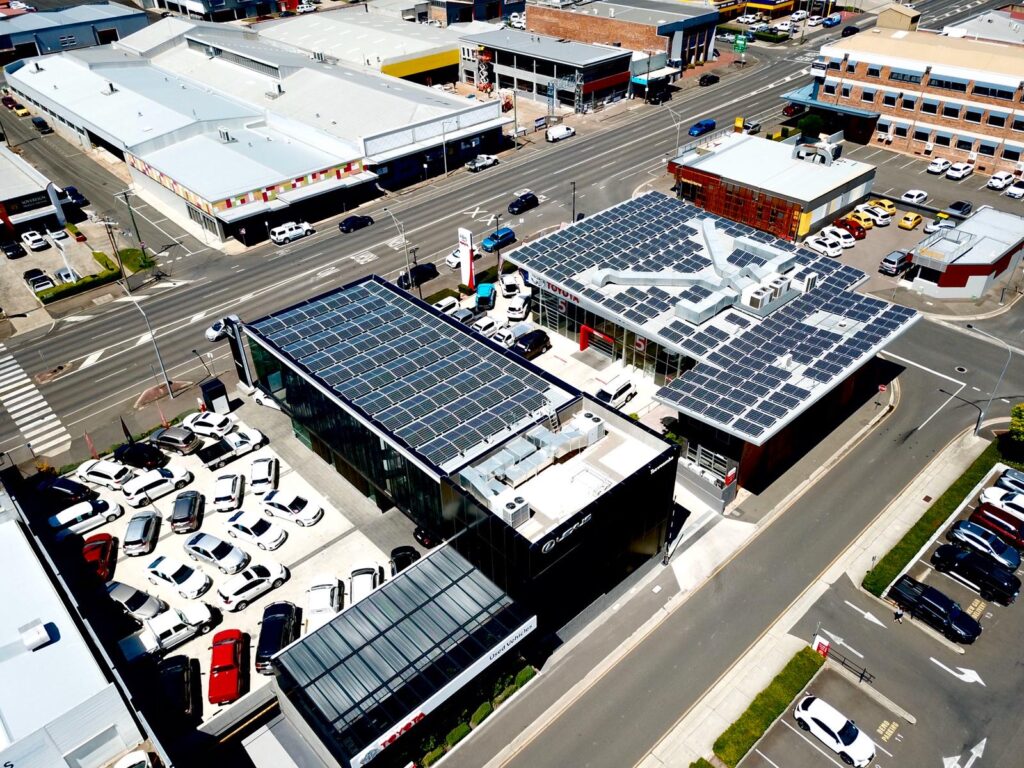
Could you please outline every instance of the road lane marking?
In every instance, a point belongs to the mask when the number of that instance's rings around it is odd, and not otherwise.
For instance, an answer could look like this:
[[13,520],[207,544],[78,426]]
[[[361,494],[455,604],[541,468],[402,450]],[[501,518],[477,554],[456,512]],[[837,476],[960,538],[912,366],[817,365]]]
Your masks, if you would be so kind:
[[[34,453],[45,453],[52,449],[57,453],[62,453],[71,447],[71,435],[55,415],[51,418],[40,413],[40,405],[46,405],[46,401],[34,383],[23,372],[28,382],[28,387],[7,388],[0,390],[0,403],[14,422],[26,443],[32,443],[33,436],[38,442],[33,447]],[[8,354],[5,345],[0,342],[0,360],[4,361],[6,371],[12,369],[11,360],[21,370],[16,360]],[[46,424],[46,429],[41,432],[40,424]],[[30,418],[26,418],[28,414],[35,414]]]
[[90,354],[83,362],[79,368],[79,370],[85,369],[97,363],[102,357],[106,349],[104,348]]
[[791,730],[813,748],[820,753],[830,762],[840,768],[843,768],[841,763],[838,762],[834,759],[819,746],[813,742],[799,729],[791,725],[787,720],[784,719],[779,721]]

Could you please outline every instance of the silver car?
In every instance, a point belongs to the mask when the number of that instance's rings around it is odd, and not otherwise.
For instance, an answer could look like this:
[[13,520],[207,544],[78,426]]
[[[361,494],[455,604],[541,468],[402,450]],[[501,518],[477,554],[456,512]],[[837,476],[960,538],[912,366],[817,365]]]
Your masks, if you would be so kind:
[[155,512],[143,512],[132,516],[129,521],[123,538],[122,551],[127,556],[135,556],[148,554],[152,552],[158,540],[161,518]]
[[116,581],[111,581],[106,584],[107,592],[111,599],[120,604],[125,611],[135,618],[140,620],[152,618],[168,608],[167,604],[162,600],[132,586]]
[[191,559],[212,565],[225,574],[234,574],[243,569],[250,562],[250,556],[240,548],[211,534],[205,533],[196,533],[187,540],[183,545],[186,552]]

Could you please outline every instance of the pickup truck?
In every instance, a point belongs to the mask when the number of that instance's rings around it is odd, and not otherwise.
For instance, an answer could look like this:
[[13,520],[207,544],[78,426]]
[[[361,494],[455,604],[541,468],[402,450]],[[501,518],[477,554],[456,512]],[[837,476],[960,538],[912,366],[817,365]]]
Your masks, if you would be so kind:
[[264,435],[257,430],[242,427],[225,435],[212,445],[199,449],[196,454],[199,459],[206,468],[217,469],[234,459],[258,449],[265,441]]
[[959,604],[936,589],[904,575],[889,590],[888,597],[913,617],[923,621],[952,641],[967,644],[973,643],[981,633],[982,629],[978,622],[964,612]]
[[498,164],[498,158],[490,155],[480,154],[466,163],[466,168],[471,172],[477,172],[484,169]]
[[143,625],[140,631],[119,641],[119,647],[126,661],[133,662],[147,655],[160,656],[197,635],[207,633],[213,626],[213,615],[209,607],[203,603],[192,603],[181,609],[171,608],[149,619],[143,620]]

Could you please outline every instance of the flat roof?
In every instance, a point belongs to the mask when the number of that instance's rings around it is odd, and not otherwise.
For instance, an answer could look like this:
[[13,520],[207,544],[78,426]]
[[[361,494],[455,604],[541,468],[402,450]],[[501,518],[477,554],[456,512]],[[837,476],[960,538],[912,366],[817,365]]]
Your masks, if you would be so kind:
[[490,32],[464,35],[461,40],[494,49],[518,53],[573,66],[584,67],[621,58],[631,58],[631,53],[628,49],[588,44],[506,28]]
[[514,354],[477,334],[373,274],[356,282],[298,304],[246,325],[245,330],[332,394],[365,421],[429,465],[447,475],[474,459],[496,442],[512,436],[539,421],[547,409],[559,407],[579,396]]
[[284,649],[272,660],[281,692],[313,727],[333,755],[343,764],[361,765],[416,715],[429,713],[535,628],[536,620],[447,544],[434,551],[331,619],[328,623]]
[[786,199],[810,203],[866,177],[874,175],[874,166],[844,157],[827,164],[798,158],[798,146],[742,133],[728,132],[714,137],[703,143],[693,142],[692,149],[671,162],[710,173],[744,186],[757,188]]
[[396,16],[369,13],[362,10],[365,5],[326,11],[322,11],[259,24],[254,27],[263,38],[272,39],[312,52],[320,52],[346,62],[378,68],[393,61],[458,50],[460,45],[460,35],[452,30],[406,21]]
[[928,266],[939,267],[953,265],[992,265],[1024,241],[1024,217],[983,205],[969,218],[952,229],[937,230],[921,242],[914,250],[916,263],[936,262]]
[[915,311],[851,291],[868,277],[859,270],[655,191],[612,207],[505,254],[508,260],[528,271],[531,283],[542,287],[672,351],[696,361],[696,365],[658,392],[655,398],[704,423],[758,446],[763,444],[920,318]]
[[958,37],[977,38],[1019,44],[1024,44],[1024,24],[1020,18],[1015,18],[1009,12],[1001,10],[988,10],[968,19],[943,27],[942,34],[951,37]]
[[838,39],[822,46],[821,55],[831,58],[841,58],[845,55],[858,62],[883,63],[898,67],[916,68],[923,73],[929,66],[933,75],[940,74],[998,84],[1018,86],[1024,69],[1024,48],[991,41],[948,37],[935,32],[895,30],[875,27],[860,34]]
[[[106,688],[109,684],[41,562],[19,522],[11,520],[0,524],[0,583],[7,585],[0,600],[0,635],[3,645],[0,663],[0,751],[10,742],[14,742],[48,725],[67,712]],[[48,628],[51,642],[33,651],[27,650],[20,638],[21,629],[37,621]]]
[[718,17],[718,11],[711,7],[689,5],[679,2],[652,0],[599,0],[583,5],[564,8],[545,8],[549,10],[561,10],[567,13],[574,13],[657,27],[680,27],[691,26],[695,23],[714,23]]
[[43,10],[6,17],[0,17],[0,35],[43,31],[71,25],[99,22],[107,22],[122,18],[146,15],[143,10],[114,3],[96,3],[55,10]]
[[5,145],[0,145],[0,201],[5,201],[46,190],[50,180],[22,158],[13,152]]

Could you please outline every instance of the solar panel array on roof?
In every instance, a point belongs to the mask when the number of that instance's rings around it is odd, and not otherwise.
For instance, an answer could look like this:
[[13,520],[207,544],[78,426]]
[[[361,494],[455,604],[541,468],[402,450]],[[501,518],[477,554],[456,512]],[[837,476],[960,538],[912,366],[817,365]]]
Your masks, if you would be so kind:
[[252,328],[318,380],[438,467],[545,408],[550,385],[544,379],[481,343],[468,332],[449,323],[378,282],[367,280],[280,312],[251,324]]
[[273,661],[283,691],[297,708],[322,726],[332,752],[346,763],[417,711],[429,699],[528,622],[531,616],[449,546],[444,546],[280,653]]

